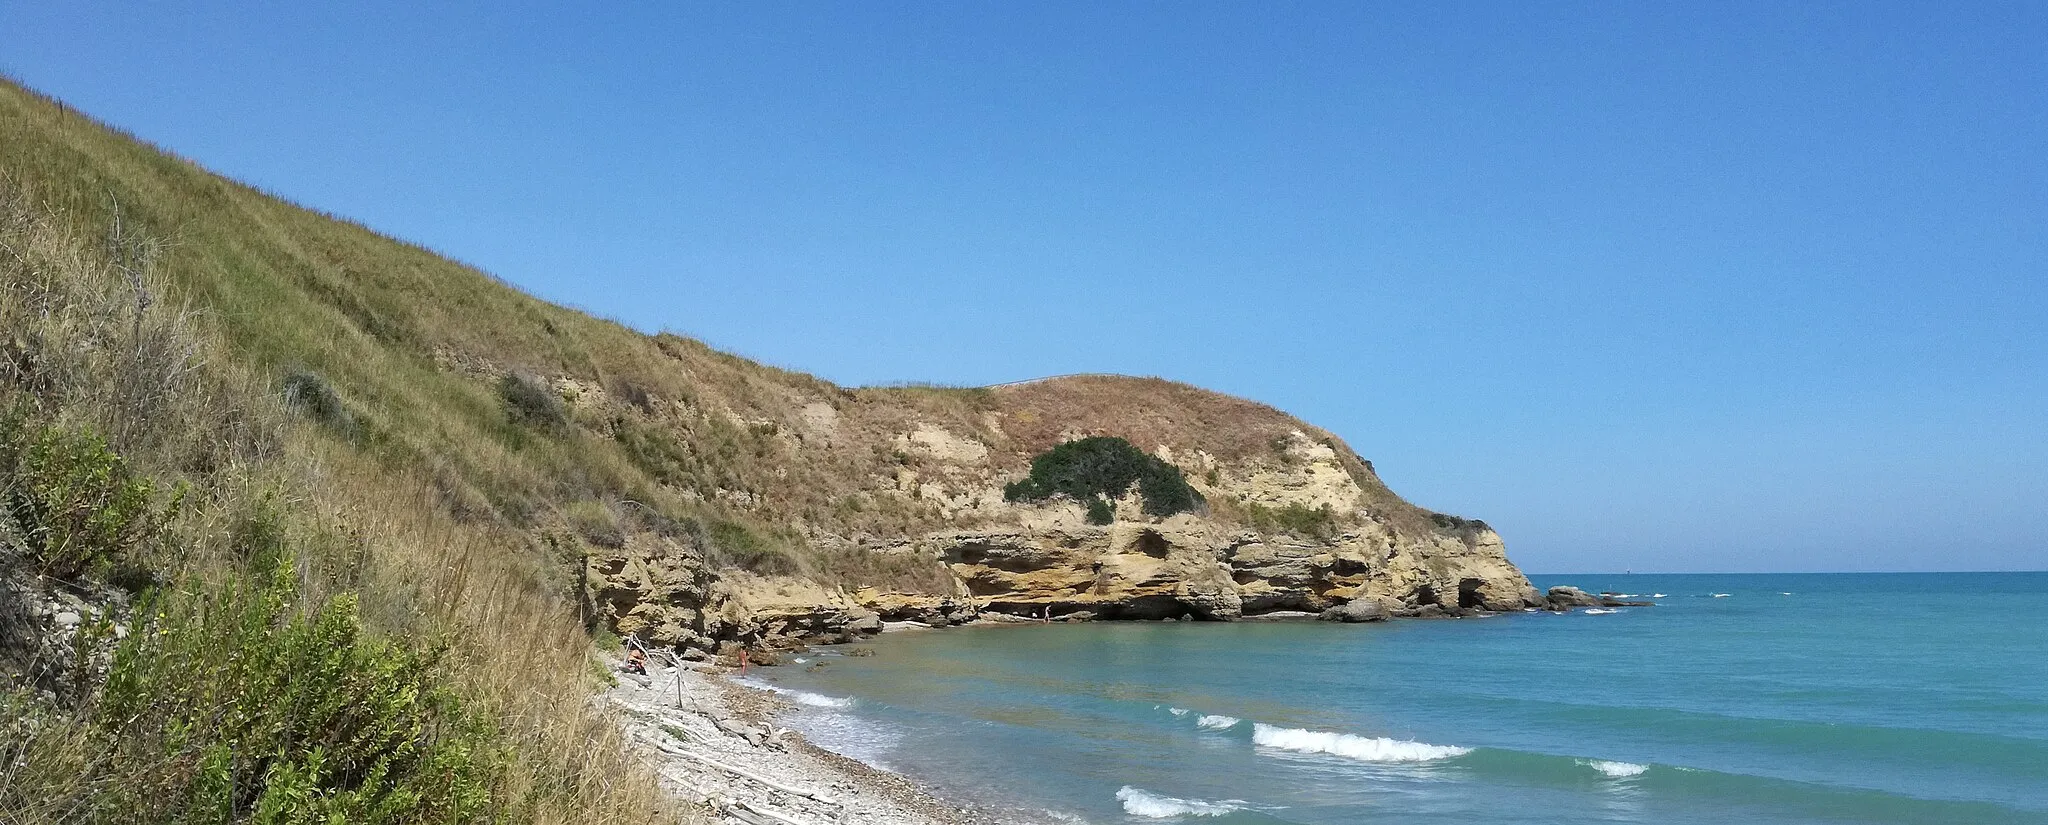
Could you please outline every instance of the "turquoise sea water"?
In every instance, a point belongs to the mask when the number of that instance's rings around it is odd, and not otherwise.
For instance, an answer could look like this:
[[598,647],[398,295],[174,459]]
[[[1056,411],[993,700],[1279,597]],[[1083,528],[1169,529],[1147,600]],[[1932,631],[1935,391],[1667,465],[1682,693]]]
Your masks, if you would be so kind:
[[1545,576],[1535,582],[1656,596],[1657,606],[1593,615],[1512,614],[1492,618],[1339,625],[1308,622],[1152,623],[985,627],[889,634],[871,643],[873,658],[821,652],[798,665],[756,670],[751,678],[787,691],[803,708],[792,721],[817,743],[924,780],[944,792],[1011,810],[1019,821],[1331,824],[1428,821],[1507,823],[2048,823],[2048,573]]

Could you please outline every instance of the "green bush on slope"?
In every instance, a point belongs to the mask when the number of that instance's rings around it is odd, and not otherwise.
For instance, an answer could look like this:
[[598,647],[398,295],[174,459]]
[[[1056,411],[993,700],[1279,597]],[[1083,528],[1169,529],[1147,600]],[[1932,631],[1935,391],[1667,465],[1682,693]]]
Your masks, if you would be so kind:
[[371,637],[362,628],[351,593],[306,604],[289,556],[267,575],[240,577],[208,593],[176,593],[141,604],[148,617],[117,649],[95,720],[107,743],[101,768],[120,790],[98,802],[117,804],[137,821],[193,821],[404,823],[473,821],[487,810],[504,759],[490,726],[476,719],[448,689],[439,673],[444,647],[419,648]]
[[71,581],[89,573],[104,578],[129,559],[131,551],[154,536],[161,513],[156,509],[154,484],[138,476],[95,434],[28,425],[26,411],[19,406],[0,416],[0,545],[24,549],[43,574]]
[[1197,510],[1203,503],[1202,496],[1189,485],[1179,467],[1140,450],[1122,437],[1096,436],[1065,442],[1033,458],[1030,476],[1005,486],[1005,498],[1010,501],[1040,501],[1061,494],[1086,504],[1090,522],[1104,525],[1114,517],[1109,502],[1137,483],[1146,514],[1158,517]]
[[[225,534],[251,571],[149,591],[130,611],[131,629],[112,652],[103,688],[50,703],[0,689],[0,821],[16,822],[317,822],[396,823],[478,821],[503,808],[494,792],[504,779],[508,747],[494,725],[459,700],[442,665],[445,645],[409,643],[368,633],[357,616],[357,595],[345,590],[320,599],[303,593],[282,512],[265,499],[230,525]],[[31,422],[18,404],[0,423],[0,528],[49,574],[76,581],[143,564],[137,550],[191,540],[175,530],[177,501],[158,509],[154,485],[91,433]],[[116,635],[111,616],[81,626],[67,662],[41,662],[42,667],[86,673]]]

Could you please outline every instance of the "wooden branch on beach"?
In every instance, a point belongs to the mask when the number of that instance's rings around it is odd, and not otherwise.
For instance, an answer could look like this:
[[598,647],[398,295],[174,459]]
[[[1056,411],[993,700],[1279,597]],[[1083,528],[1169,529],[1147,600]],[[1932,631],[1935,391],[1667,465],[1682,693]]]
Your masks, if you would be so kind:
[[664,753],[693,760],[709,766],[753,781],[779,791],[830,805],[838,804],[836,800],[824,794],[786,785],[746,770],[722,763],[700,754],[653,740],[653,745]]
[[807,825],[807,824],[790,816],[741,800],[732,800],[732,807],[788,825]]

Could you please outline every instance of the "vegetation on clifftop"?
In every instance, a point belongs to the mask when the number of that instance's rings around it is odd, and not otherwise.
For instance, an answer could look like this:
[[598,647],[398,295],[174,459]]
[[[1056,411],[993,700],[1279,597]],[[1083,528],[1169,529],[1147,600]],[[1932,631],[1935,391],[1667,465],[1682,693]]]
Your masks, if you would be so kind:
[[1029,476],[1005,486],[1005,499],[1012,501],[1041,501],[1061,494],[1085,505],[1091,523],[1108,524],[1114,517],[1109,501],[1124,495],[1135,483],[1142,497],[1145,514],[1157,517],[1198,510],[1204,503],[1201,494],[1189,485],[1179,467],[1141,450],[1122,437],[1096,436],[1065,442],[1033,458]]

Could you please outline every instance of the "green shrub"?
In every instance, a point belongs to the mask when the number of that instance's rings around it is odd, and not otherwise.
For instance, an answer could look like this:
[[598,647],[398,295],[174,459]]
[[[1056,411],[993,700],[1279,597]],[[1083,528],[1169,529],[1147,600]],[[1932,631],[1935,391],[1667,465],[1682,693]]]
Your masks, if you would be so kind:
[[307,370],[295,370],[287,375],[282,382],[282,394],[287,406],[309,417],[337,433],[353,439],[359,432],[354,418],[332,386],[318,374]]
[[99,799],[124,821],[181,822],[217,821],[395,823],[472,821],[486,815],[506,757],[490,726],[465,708],[444,684],[440,660],[446,648],[417,648],[365,634],[352,593],[302,605],[293,564],[283,562],[263,578],[236,580],[206,594],[178,594],[144,601],[138,612],[147,618],[116,650],[96,718],[109,750],[95,767],[105,772],[110,792]]
[[1005,498],[1010,501],[1040,501],[1061,494],[1080,502],[1099,502],[1101,507],[1088,503],[1091,523],[1106,523],[1113,514],[1107,501],[1122,495],[1135,483],[1144,500],[1144,512],[1156,517],[1197,510],[1204,505],[1203,497],[1188,484],[1180,468],[1146,453],[1121,437],[1094,436],[1063,443],[1033,458],[1030,476],[1005,486]]
[[1101,497],[1093,497],[1088,500],[1086,511],[1086,519],[1090,524],[1105,525],[1112,523],[1115,515],[1113,506],[1105,499]]
[[0,418],[0,523],[0,540],[19,544],[46,574],[69,580],[90,572],[104,574],[152,536],[161,514],[156,508],[154,484],[136,475],[102,438],[90,433],[27,425],[25,413],[17,410]]
[[1453,531],[1486,530],[1491,528],[1481,520],[1463,518],[1455,515],[1443,513],[1430,513],[1430,519],[1436,527]]
[[509,372],[500,382],[499,391],[511,421],[550,431],[565,430],[569,421],[566,403],[547,384],[545,380],[527,373]]
[[1290,503],[1276,508],[1254,503],[1245,507],[1247,519],[1254,528],[1270,532],[1287,532],[1306,537],[1329,537],[1337,532],[1337,517],[1335,512],[1328,504],[1312,507],[1297,503]]

